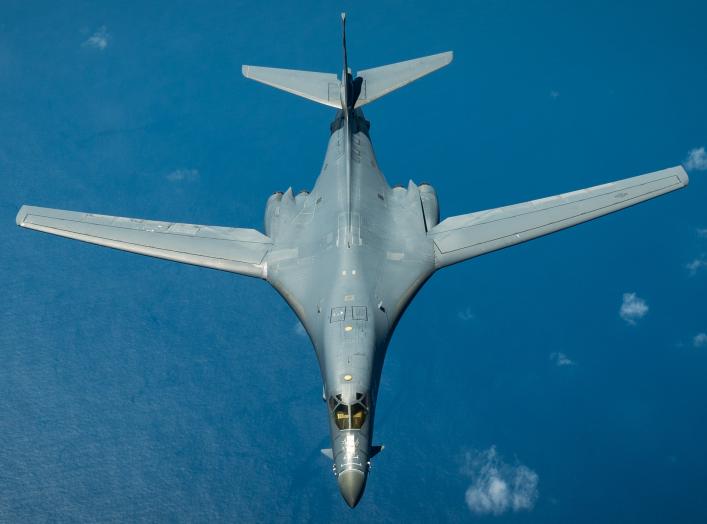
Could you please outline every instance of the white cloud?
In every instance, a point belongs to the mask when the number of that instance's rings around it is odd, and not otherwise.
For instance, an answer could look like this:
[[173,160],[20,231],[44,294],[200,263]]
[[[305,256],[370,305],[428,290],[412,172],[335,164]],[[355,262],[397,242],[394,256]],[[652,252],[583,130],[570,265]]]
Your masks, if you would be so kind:
[[294,327],[294,332],[298,335],[304,337],[308,336],[307,335],[306,331],[301,322],[297,321]]
[[691,171],[695,170],[700,171],[707,170],[707,153],[704,147],[699,147],[701,148],[696,148],[689,151],[687,157],[684,162],[684,165],[687,170]]
[[171,182],[190,181],[196,181],[199,177],[199,171],[195,169],[178,169],[173,171],[166,175],[166,179]]
[[458,311],[457,315],[460,320],[465,321],[469,321],[474,319],[476,315],[472,312],[470,307],[468,307],[463,310]]
[[699,333],[693,337],[693,346],[696,348],[702,347],[706,347],[707,345],[707,333],[702,332],[700,333]]
[[704,268],[707,268],[707,259],[702,255],[697,258],[686,264],[685,266],[689,273],[689,276],[696,276],[697,272]]
[[523,510],[532,510],[538,497],[538,484],[539,478],[536,472],[521,464],[511,465],[503,461],[497,452],[494,445],[485,451],[474,450],[466,453],[462,473],[471,478],[472,483],[466,490],[465,499],[470,511],[479,515],[489,514],[500,515],[510,510],[515,512]]
[[554,352],[550,354],[550,360],[556,365],[560,367],[565,366],[572,366],[577,364],[572,360],[565,354],[561,352]]
[[620,317],[628,323],[632,325],[636,325],[636,321],[644,317],[648,313],[649,308],[645,300],[637,296],[636,293],[623,293],[623,301],[619,313]]
[[102,51],[108,46],[110,35],[108,34],[106,26],[102,26],[91,36],[82,44],[85,47],[89,47],[97,49]]

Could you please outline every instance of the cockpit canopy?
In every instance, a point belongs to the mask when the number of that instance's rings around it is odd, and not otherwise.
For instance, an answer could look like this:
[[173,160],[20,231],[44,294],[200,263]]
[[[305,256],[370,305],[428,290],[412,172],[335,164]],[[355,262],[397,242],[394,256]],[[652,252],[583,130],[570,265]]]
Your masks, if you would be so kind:
[[343,402],[341,393],[329,398],[329,406],[335,423],[339,430],[350,429],[361,429],[366,419],[368,408],[367,398],[365,394],[360,393],[356,393],[356,401],[350,404]]

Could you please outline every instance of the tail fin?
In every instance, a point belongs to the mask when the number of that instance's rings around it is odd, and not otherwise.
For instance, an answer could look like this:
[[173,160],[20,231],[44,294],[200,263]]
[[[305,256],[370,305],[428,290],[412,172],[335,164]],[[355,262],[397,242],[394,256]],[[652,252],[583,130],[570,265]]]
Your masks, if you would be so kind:
[[354,85],[348,64],[346,40],[346,15],[343,11],[341,14],[342,28],[343,67],[341,77],[342,87],[340,92],[341,100],[341,107],[345,114],[348,114],[348,110],[353,106],[353,101],[355,100]]
[[359,71],[356,78],[352,79],[348,67],[345,26],[346,18],[342,12],[343,71],[341,80],[335,74],[242,65],[243,76],[325,105],[346,111],[353,107],[360,107],[447,65],[452,61],[453,52],[447,52],[370,69]]

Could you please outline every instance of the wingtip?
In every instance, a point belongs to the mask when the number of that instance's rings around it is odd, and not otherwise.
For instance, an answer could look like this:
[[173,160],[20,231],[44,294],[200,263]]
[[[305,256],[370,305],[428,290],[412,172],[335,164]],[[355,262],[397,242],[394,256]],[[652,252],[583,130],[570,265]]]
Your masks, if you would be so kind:
[[683,186],[684,187],[685,187],[689,185],[689,177],[684,167],[685,166],[680,165],[675,168],[677,171],[677,175]]
[[23,227],[25,218],[26,218],[27,212],[26,210],[28,206],[24,205],[22,205],[18,212],[16,216],[16,225],[21,226]]
[[249,72],[248,74],[249,68],[249,66],[247,65],[242,65],[242,75],[247,78],[249,78]]

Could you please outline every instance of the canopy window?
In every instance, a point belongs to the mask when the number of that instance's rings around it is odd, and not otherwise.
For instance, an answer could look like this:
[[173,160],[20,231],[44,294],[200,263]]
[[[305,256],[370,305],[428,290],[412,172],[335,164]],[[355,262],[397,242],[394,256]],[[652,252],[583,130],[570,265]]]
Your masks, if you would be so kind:
[[366,395],[357,392],[355,401],[350,404],[343,402],[340,394],[330,397],[328,402],[335,423],[338,429],[342,430],[351,429],[361,429],[366,420],[368,408]]

